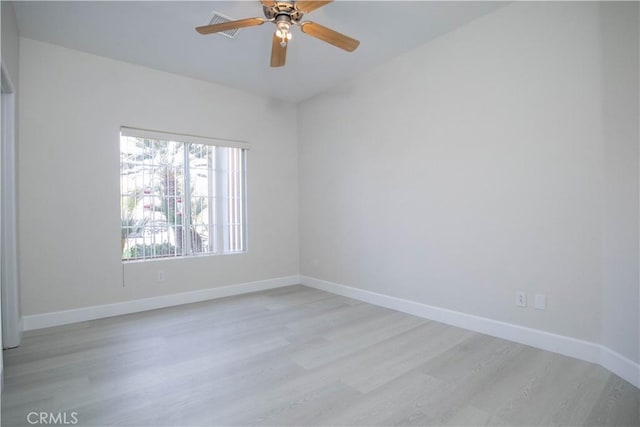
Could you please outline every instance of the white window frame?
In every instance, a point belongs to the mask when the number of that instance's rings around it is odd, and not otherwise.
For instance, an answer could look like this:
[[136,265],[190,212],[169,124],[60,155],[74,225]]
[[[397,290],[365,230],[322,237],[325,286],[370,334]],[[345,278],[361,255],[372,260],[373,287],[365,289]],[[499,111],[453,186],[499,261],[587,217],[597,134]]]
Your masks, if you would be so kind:
[[[183,253],[166,256],[150,256],[131,258],[122,258],[122,262],[137,262],[164,259],[175,259],[193,257],[238,254],[246,253],[248,249],[247,200],[247,154],[249,150],[249,143],[242,141],[228,140],[185,134],[181,134],[121,126],[119,144],[123,137],[130,137],[166,141],[174,141],[179,143],[205,145],[221,148],[238,148],[242,150],[241,155],[233,161],[241,162],[242,177],[240,185],[233,187],[237,193],[233,196],[240,197],[240,212],[234,211],[235,215],[230,215],[229,192],[227,166],[227,157],[216,154],[213,169],[216,173],[215,180],[215,209],[209,209],[209,224],[215,224],[209,237],[209,252],[201,253],[190,253],[185,250],[191,247],[191,236],[190,229],[191,221],[190,202],[191,198],[190,180],[189,153],[187,149],[183,150],[184,156],[184,186],[182,190],[183,206],[183,218],[189,218],[189,223],[183,224]],[[229,227],[232,220],[241,222],[240,232],[230,240],[230,232],[226,232],[225,227]],[[235,245],[241,244],[241,250],[229,250],[231,243]]]

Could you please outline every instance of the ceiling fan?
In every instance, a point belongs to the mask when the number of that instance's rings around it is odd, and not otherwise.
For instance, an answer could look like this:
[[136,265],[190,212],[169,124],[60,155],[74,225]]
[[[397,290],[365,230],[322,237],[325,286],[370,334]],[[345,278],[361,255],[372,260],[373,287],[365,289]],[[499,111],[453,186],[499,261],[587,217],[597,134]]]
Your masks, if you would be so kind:
[[270,67],[280,67],[285,65],[288,42],[292,39],[291,28],[296,25],[300,26],[302,32],[347,51],[352,52],[360,45],[359,41],[311,21],[300,22],[304,14],[309,13],[334,1],[293,0],[289,1],[259,0],[263,7],[265,18],[251,18],[215,24],[197,27],[196,32],[205,35],[230,30],[261,25],[266,22],[273,22],[277,27],[273,37]]

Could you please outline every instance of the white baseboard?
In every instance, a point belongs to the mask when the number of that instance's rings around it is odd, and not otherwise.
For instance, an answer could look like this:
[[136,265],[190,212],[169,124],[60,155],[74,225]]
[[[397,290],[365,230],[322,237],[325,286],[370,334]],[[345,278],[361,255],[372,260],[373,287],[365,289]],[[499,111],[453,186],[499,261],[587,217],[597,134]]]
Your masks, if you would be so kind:
[[638,388],[640,388],[640,364],[636,363],[622,355],[604,346],[600,345],[601,352],[599,364],[615,374],[629,382]]
[[523,344],[590,362],[599,364],[634,385],[640,388],[640,365],[609,349],[599,344],[535,329],[464,313],[433,306],[387,295],[347,286],[306,276],[300,276],[300,281],[303,285],[417,316],[488,335]]
[[26,331],[74,323],[121,315],[186,304],[248,293],[299,284],[300,280],[299,276],[290,276],[218,287],[195,291],[134,300],[108,304],[27,316],[23,317],[24,330]]

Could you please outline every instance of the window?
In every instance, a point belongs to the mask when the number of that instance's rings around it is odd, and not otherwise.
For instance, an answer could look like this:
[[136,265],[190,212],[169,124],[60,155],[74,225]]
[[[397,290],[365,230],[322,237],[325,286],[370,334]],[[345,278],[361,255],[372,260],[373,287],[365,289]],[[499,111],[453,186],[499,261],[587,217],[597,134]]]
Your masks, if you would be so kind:
[[240,143],[228,142],[199,137],[175,135],[122,127],[120,138],[121,228],[122,259],[126,261],[211,254],[239,253],[246,250],[246,193],[245,182],[246,148],[242,148]]

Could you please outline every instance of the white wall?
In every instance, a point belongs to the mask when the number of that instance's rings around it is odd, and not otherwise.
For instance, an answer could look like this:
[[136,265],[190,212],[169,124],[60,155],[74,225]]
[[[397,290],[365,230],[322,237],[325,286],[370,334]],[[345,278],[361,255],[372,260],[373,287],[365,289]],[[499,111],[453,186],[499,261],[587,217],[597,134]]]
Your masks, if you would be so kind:
[[[624,181],[615,211],[625,216],[617,231],[636,231],[624,243],[614,242],[614,251],[626,251],[637,236],[637,182],[637,137],[628,132],[615,148],[615,157],[605,160],[610,124],[603,113],[603,100],[608,97],[611,110],[619,108],[615,90],[603,89],[603,79],[611,77],[603,66],[601,9],[597,3],[531,3],[511,4],[299,105],[299,138],[301,274],[315,278],[593,342],[600,343],[603,317],[612,314],[609,306],[603,311],[603,279],[614,266],[603,262],[603,215],[608,187]],[[604,293],[625,313],[607,327],[608,345],[637,362],[638,337],[633,310],[638,308],[637,263],[625,258],[625,281],[617,290]],[[604,166],[615,169],[619,156],[628,158],[625,173],[610,179]],[[533,293],[547,294],[547,311],[532,309]],[[517,290],[528,291],[529,307],[525,309],[514,306]],[[633,69],[625,69],[618,77],[628,78]],[[625,325],[615,337],[612,329]],[[627,39],[623,49],[634,47]]]
[[[20,225],[19,230],[23,312],[28,315],[294,275],[298,273],[297,151],[295,135],[277,130],[280,120],[296,122],[295,106],[220,86],[124,63],[22,38],[20,58],[20,92],[21,102],[19,162]],[[248,141],[251,146],[248,156],[248,253],[126,264],[124,270],[120,261],[119,204],[119,129],[122,125],[181,133]],[[157,269],[165,270],[166,282],[156,283]]]
[[640,361],[640,303],[638,278],[640,253],[639,248],[639,155],[639,130],[638,123],[640,115],[639,62],[640,18],[638,2],[605,4],[601,7],[603,83],[604,162],[605,182],[603,224],[603,317],[602,339],[603,344],[635,361]]

